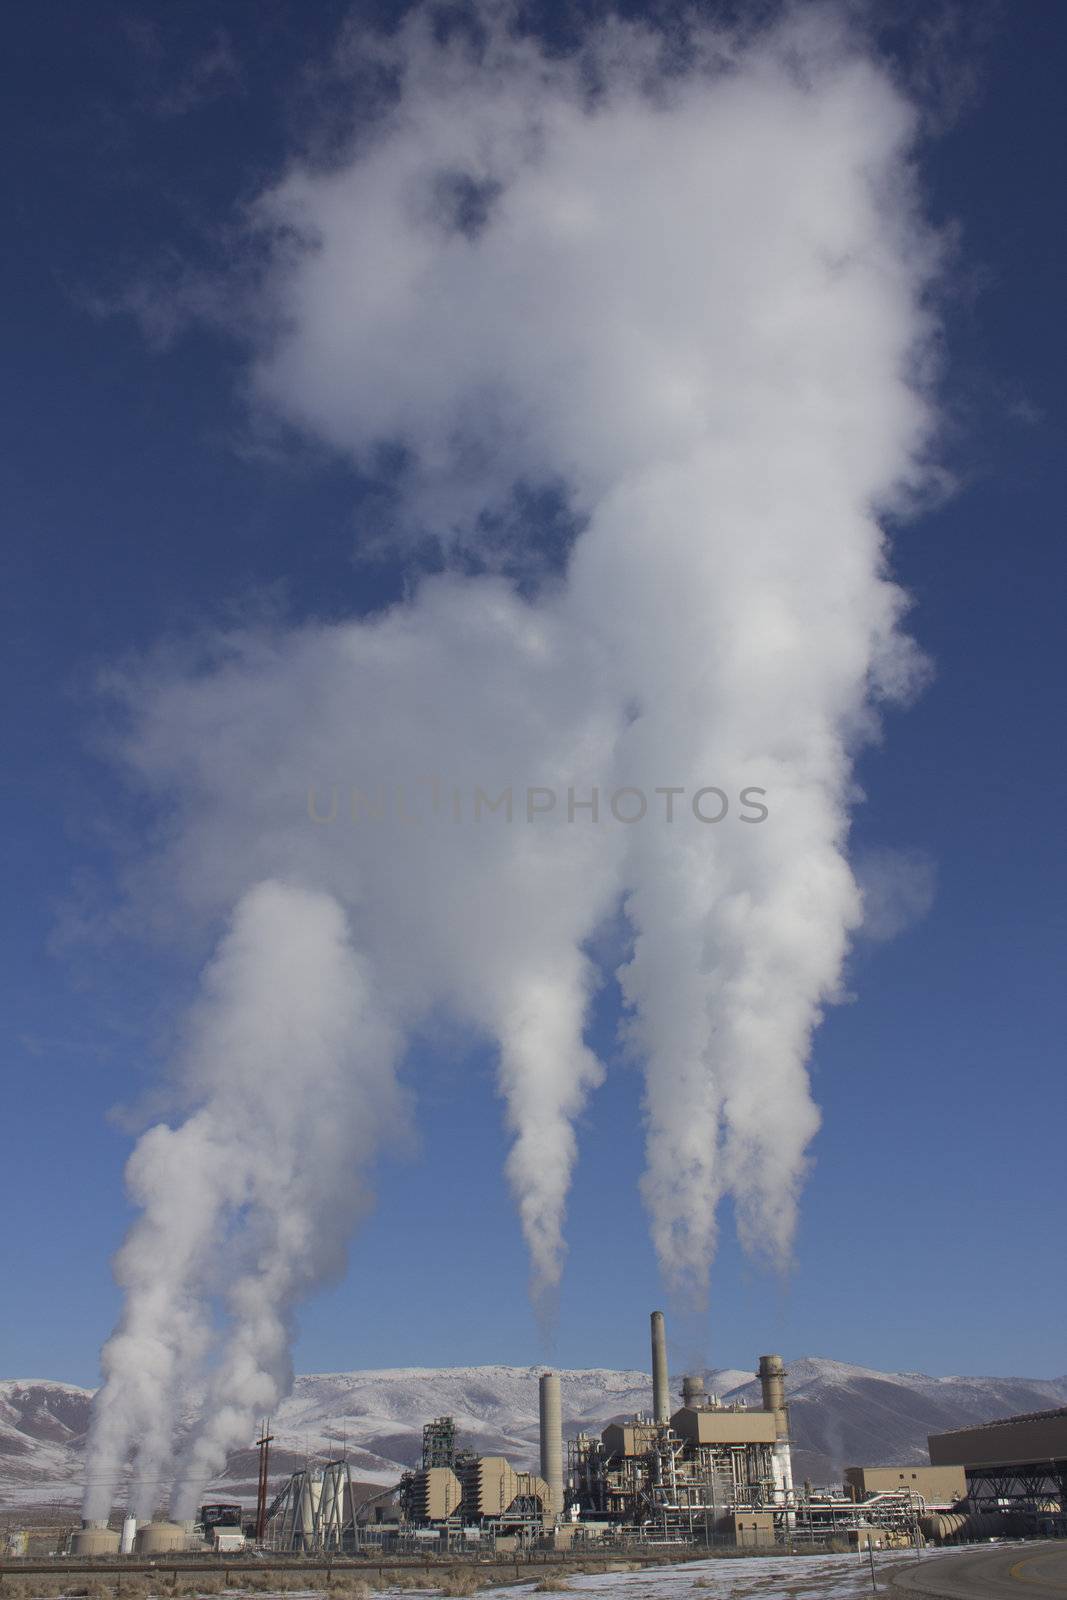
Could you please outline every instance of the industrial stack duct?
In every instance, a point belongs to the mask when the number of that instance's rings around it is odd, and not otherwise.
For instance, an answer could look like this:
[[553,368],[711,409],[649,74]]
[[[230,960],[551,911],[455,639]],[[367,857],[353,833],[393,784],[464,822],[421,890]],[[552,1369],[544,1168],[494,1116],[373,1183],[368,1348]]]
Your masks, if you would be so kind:
[[779,1502],[788,1506],[793,1504],[793,1482],[792,1478],[789,1415],[785,1394],[785,1371],[781,1355],[765,1355],[760,1357],[758,1375],[762,1388],[763,1409],[774,1413],[776,1438],[774,1457],[775,1485]]
[[684,1407],[701,1408],[707,1406],[708,1398],[704,1378],[700,1375],[687,1375],[683,1378],[682,1397]]
[[653,1418],[658,1425],[668,1423],[670,1412],[670,1398],[667,1351],[664,1314],[660,1311],[654,1311],[651,1315],[651,1331],[653,1394]]
[[540,1454],[541,1476],[549,1487],[552,1503],[550,1508],[545,1508],[555,1517],[561,1517],[564,1507],[562,1418],[560,1380],[557,1373],[545,1373],[540,1380],[539,1391],[540,1413]]

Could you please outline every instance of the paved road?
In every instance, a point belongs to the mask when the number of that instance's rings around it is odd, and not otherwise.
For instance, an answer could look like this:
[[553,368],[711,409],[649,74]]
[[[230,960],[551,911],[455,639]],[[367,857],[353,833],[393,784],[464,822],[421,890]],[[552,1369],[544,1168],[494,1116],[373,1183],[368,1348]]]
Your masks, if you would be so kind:
[[1040,1600],[1044,1597],[1067,1597],[1067,1540],[1033,1542],[997,1548],[969,1549],[938,1556],[911,1569],[898,1569],[893,1575],[891,1592],[947,1600]]

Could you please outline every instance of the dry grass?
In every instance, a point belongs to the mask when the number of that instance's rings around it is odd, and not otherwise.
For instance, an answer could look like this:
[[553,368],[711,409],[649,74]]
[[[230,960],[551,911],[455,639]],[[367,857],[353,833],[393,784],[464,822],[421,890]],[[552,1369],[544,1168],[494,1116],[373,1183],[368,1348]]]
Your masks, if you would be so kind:
[[461,1569],[453,1573],[446,1575],[438,1586],[443,1596],[454,1597],[458,1600],[477,1594],[484,1586],[483,1582],[471,1569]]

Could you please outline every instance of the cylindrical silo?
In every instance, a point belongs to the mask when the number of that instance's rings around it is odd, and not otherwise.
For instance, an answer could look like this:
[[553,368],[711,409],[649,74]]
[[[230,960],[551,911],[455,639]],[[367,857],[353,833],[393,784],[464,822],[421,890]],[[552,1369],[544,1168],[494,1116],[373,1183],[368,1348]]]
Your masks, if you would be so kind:
[[137,1520],[131,1515],[127,1514],[123,1521],[120,1538],[120,1554],[127,1555],[132,1554],[137,1528]]
[[134,1542],[135,1554],[145,1557],[149,1557],[173,1552],[187,1548],[188,1536],[183,1524],[167,1521],[145,1523],[137,1530]]
[[119,1549],[119,1533],[109,1528],[104,1521],[83,1521],[83,1527],[72,1535],[70,1545],[70,1555],[84,1557],[104,1557],[117,1554]]
[[664,1314],[660,1311],[654,1311],[651,1315],[652,1372],[653,1380],[653,1414],[655,1423],[665,1423],[669,1420],[670,1406],[668,1363]]
[[540,1450],[541,1476],[548,1485],[552,1500],[551,1515],[561,1517],[564,1506],[562,1419],[560,1379],[557,1373],[544,1373],[540,1380],[539,1390],[540,1412]]

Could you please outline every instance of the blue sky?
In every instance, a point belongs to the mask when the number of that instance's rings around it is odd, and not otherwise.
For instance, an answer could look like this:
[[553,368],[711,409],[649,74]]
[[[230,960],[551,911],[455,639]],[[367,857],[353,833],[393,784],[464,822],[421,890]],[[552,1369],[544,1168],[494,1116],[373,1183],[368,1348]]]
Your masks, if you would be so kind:
[[[137,1100],[156,1078],[196,969],[189,951],[70,937],[73,910],[108,888],[121,855],[148,825],[99,748],[100,709],[91,686],[101,669],[261,593],[296,619],[373,611],[399,595],[406,573],[394,564],[354,564],[366,483],[322,449],[294,449],[283,461],[244,449],[243,353],[233,340],[198,327],[161,350],[131,316],[104,311],[147,270],[217,258],[221,228],[278,167],[311,116],[300,69],[328,48],[347,8],[280,4],[223,17],[216,6],[86,8],[59,2],[17,15],[5,103],[9,233],[20,247],[5,253],[4,675],[6,683],[3,958],[7,992],[2,1183],[8,1230],[8,1312],[0,1338],[0,1372],[94,1383],[98,1350],[119,1309],[107,1262],[129,1219],[120,1177],[132,1135],[108,1110]],[[1063,1173],[1062,408],[1061,213],[1050,201],[1051,153],[1062,145],[1065,18],[1049,4],[1018,3],[957,43],[954,84],[970,88],[955,120],[922,151],[930,214],[959,231],[945,320],[946,457],[960,484],[952,497],[893,531],[894,573],[916,601],[911,627],[936,664],[936,677],[912,709],[888,714],[884,743],[863,754],[855,845],[920,850],[934,862],[938,892],[929,915],[888,944],[859,943],[848,966],[852,1002],[834,1009],[816,1037],[812,1081],[824,1119],[803,1204],[794,1270],[784,1282],[743,1258],[725,1215],[708,1316],[674,1319],[675,1358],[745,1367],[763,1350],[823,1354],[885,1369],[1060,1374],[1066,1296],[1058,1246]],[[420,1048],[406,1075],[418,1085],[421,1152],[382,1164],[376,1212],[353,1242],[347,1276],[301,1311],[297,1369],[557,1360],[564,1365],[644,1365],[648,1311],[664,1298],[636,1186],[641,1164],[640,1081],[615,1044],[619,996],[609,982],[590,1030],[610,1069],[582,1119],[556,1344],[546,1350],[526,1300],[527,1259],[502,1172],[501,1110],[487,1053]]]

